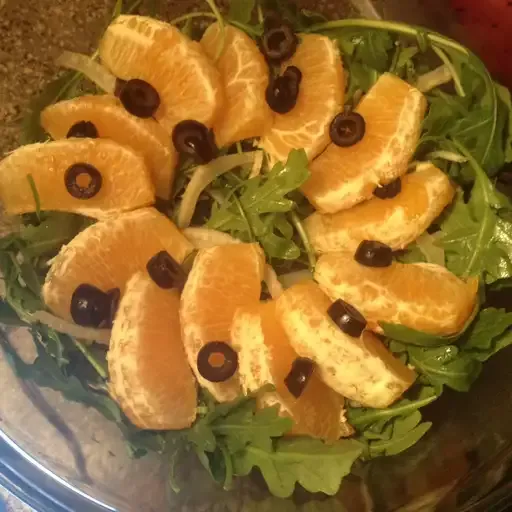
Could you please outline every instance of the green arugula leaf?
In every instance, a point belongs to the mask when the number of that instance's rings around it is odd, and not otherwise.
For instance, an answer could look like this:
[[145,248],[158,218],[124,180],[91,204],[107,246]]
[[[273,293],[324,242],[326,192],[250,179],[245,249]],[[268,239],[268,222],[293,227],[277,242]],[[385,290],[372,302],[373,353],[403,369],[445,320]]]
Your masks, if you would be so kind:
[[267,408],[256,411],[254,402],[251,402],[243,407],[238,408],[235,412],[227,417],[221,418],[212,423],[211,427],[213,432],[218,436],[224,436],[224,441],[231,454],[244,449],[247,444],[251,443],[260,444],[262,439],[273,437],[281,437],[292,428],[293,422],[290,418],[286,418],[279,416],[279,406]]
[[400,50],[396,65],[395,71],[400,73],[401,70],[407,66],[420,51],[418,47],[414,45],[402,48]]
[[250,22],[255,5],[255,0],[231,0],[229,4],[229,8],[228,19],[232,21],[236,21],[240,23],[246,24]]
[[463,347],[465,351],[470,350],[480,350],[484,351],[488,350],[492,347],[494,339],[502,335],[508,329],[512,326],[512,313],[507,313],[503,310],[492,308],[488,308],[480,311],[474,325],[469,331],[464,343]]
[[406,346],[397,342],[390,344],[390,349],[395,352],[407,354],[409,363],[424,377],[426,381],[437,389],[441,390],[445,385],[457,391],[468,391],[473,383],[479,375],[481,370],[481,363],[473,358],[458,347],[454,345],[450,345],[432,348],[423,348],[410,345]]
[[304,150],[292,150],[285,165],[277,163],[270,172],[265,175],[246,180],[241,187],[239,183],[221,206],[214,205],[211,216],[206,226],[210,228],[227,232],[240,239],[251,241],[255,239],[261,244],[268,257],[287,260],[297,260],[302,253],[292,238],[289,222],[284,214],[293,210],[297,203],[287,195],[298,189],[309,178],[308,161]]
[[77,215],[62,213],[52,213],[46,215],[46,218],[38,225],[22,225],[19,236],[25,244],[24,254],[30,257],[35,257],[48,254],[56,253],[68,242],[89,224],[89,220]]
[[0,324],[7,326],[15,326],[19,327],[24,326],[28,326],[29,324],[21,319],[18,315],[15,309],[7,302],[2,300],[0,303]]
[[353,464],[359,457],[363,451],[364,445],[357,440],[343,440],[330,444],[325,444],[318,440],[298,438],[294,439],[280,439],[276,443],[274,448],[270,442],[260,445],[251,444],[243,451],[233,455],[233,462],[235,474],[241,476],[249,475],[253,467],[259,467],[271,493],[282,498],[291,497],[297,482],[310,492],[322,492],[329,495],[334,495],[339,489],[342,480],[350,471]]
[[419,409],[428,405],[437,399],[439,395],[433,387],[429,386],[419,386],[415,385],[414,388],[407,392],[406,396],[390,407],[383,409],[377,409],[357,407],[348,407],[347,412],[348,421],[352,426],[360,432],[364,432],[373,425],[379,425],[377,432],[381,432],[391,421],[401,417],[407,417]]
[[366,30],[362,29],[355,40],[355,52],[356,58],[370,68],[374,69],[382,73],[389,69],[389,51],[394,47],[394,42],[389,32],[384,31]]
[[[395,428],[398,426],[400,430],[392,435],[389,440],[374,440],[369,444],[367,457],[372,458],[383,456],[390,456],[399,454],[407,450],[417,443],[428,431],[432,427],[432,422],[425,422],[418,425],[421,420],[421,414],[418,412],[412,414],[409,418],[398,420],[395,424]],[[412,428],[409,428],[411,425],[416,425]],[[419,421],[417,415],[419,415]],[[397,423],[401,421],[403,423]]]

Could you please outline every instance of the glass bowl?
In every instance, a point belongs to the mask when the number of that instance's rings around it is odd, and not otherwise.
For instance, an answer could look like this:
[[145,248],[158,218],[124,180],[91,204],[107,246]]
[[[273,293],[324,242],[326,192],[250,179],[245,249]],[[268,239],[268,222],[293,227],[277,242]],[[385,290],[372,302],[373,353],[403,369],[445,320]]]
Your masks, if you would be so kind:
[[[483,373],[470,393],[445,392],[442,398],[424,410],[425,419],[434,421],[434,426],[422,441],[402,455],[375,460],[368,464],[357,466],[335,497],[313,496],[298,490],[291,501],[269,497],[257,478],[239,480],[232,492],[226,492],[216,487],[193,459],[180,468],[183,490],[175,496],[167,485],[168,460],[152,454],[138,459],[131,458],[119,429],[94,410],[66,400],[58,393],[18,379],[12,372],[4,353],[0,352],[0,483],[40,512],[60,510],[181,511],[341,511],[360,512],[371,511],[497,511],[505,509],[512,491],[509,470],[512,451],[512,349],[504,351],[485,365]],[[15,0],[0,0],[0,116],[3,120],[0,152],[10,151],[19,143],[19,122],[31,99],[56,72],[53,61],[63,48],[81,52],[92,52],[113,8],[114,0],[40,0],[34,4]],[[320,11],[330,18],[354,15],[391,19],[426,25],[465,41],[465,35],[446,2],[439,0],[359,0],[347,1],[319,0],[300,4]],[[179,1],[169,2],[157,14],[168,20],[197,7],[197,2]],[[4,326],[2,331],[23,353],[28,332]],[[141,13],[148,12],[156,2],[142,2]]]

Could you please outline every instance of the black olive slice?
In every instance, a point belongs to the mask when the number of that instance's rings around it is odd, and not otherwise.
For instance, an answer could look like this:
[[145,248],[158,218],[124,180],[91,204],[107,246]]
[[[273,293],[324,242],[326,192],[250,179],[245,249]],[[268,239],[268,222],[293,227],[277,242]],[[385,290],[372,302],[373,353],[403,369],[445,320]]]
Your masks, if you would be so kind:
[[375,189],[373,193],[375,196],[381,199],[390,199],[396,197],[400,193],[402,188],[401,185],[401,180],[402,179],[398,178],[391,182],[386,185],[380,186]]
[[307,358],[298,358],[293,361],[291,372],[290,371],[285,379],[285,384],[289,391],[295,398],[299,398],[304,391],[315,369],[315,363],[311,360]]
[[360,114],[350,111],[338,114],[333,120],[330,126],[330,138],[334,144],[340,147],[350,147],[361,141],[364,136],[366,127],[364,118]]
[[148,83],[139,79],[131,79],[124,84],[120,89],[119,93],[119,97],[126,110],[133,115],[140,118],[149,118],[153,116],[160,105],[160,98],[158,92]]
[[197,367],[200,374],[203,378],[211,382],[217,383],[226,381],[236,373],[238,366],[238,356],[236,351],[227,343],[218,341],[212,341],[203,346],[198,353],[197,362]]
[[362,265],[372,267],[387,267],[393,264],[393,250],[387,245],[377,241],[364,240],[359,245],[354,257],[355,260]]
[[184,120],[177,124],[173,130],[172,136],[172,140],[176,150],[181,153],[187,154],[191,156],[200,163],[205,164],[211,161],[217,155],[218,151],[215,142],[213,132],[207,128],[204,124],[194,120]]
[[299,93],[299,89],[302,78],[302,74],[300,70],[294,66],[289,66],[282,75],[272,78],[270,81],[266,91],[266,101],[270,108],[275,112],[281,114],[285,114],[291,111],[296,105]]
[[109,321],[111,314],[111,308],[112,298],[101,290],[94,286],[89,284],[81,284],[74,290],[71,300],[70,312],[74,322],[81,326],[97,328],[106,325]]
[[268,60],[274,63],[282,62],[291,58],[296,52],[298,44],[298,40],[293,27],[288,21],[282,20],[279,25],[270,26],[264,33],[262,37],[261,44],[262,51]]
[[73,138],[71,137],[80,138],[98,138],[98,133],[97,129],[93,123],[89,121],[81,121],[74,124],[69,130],[67,134],[67,138]]
[[150,259],[146,266],[148,273],[154,282],[161,288],[166,289],[176,288],[181,291],[186,283],[187,276],[180,264],[166,251],[161,251]]
[[68,168],[64,177],[66,187],[69,193],[74,197],[78,199],[89,199],[98,194],[102,186],[102,177],[99,171],[92,165],[85,163],[77,163]]
[[366,327],[367,321],[359,311],[351,305],[340,299],[339,299],[330,306],[327,312],[330,317],[333,321],[343,332],[352,337],[359,338]]

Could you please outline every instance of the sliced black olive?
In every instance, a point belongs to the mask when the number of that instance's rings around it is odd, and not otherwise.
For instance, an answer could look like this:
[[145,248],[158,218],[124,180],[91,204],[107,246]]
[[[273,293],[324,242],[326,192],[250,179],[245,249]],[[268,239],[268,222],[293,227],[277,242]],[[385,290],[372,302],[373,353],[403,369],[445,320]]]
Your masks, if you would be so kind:
[[218,151],[215,142],[213,132],[200,122],[193,120],[184,120],[177,124],[174,129],[172,135],[172,140],[176,150],[181,153],[191,155],[197,162],[204,164],[210,162],[216,155]]
[[78,199],[89,199],[98,194],[102,186],[102,177],[99,171],[92,165],[85,163],[77,163],[68,168],[64,177],[66,187],[69,193],[74,197]]
[[199,372],[203,378],[211,382],[217,383],[226,381],[234,375],[238,367],[238,357],[237,353],[229,344],[218,341],[214,341],[208,343],[201,348],[198,354],[197,361],[197,367]]
[[148,83],[139,79],[131,79],[124,84],[120,90],[119,97],[126,110],[133,115],[142,118],[148,118],[152,117],[160,105],[160,98],[158,92]]
[[288,66],[285,71],[284,70],[283,76],[292,78],[297,84],[297,86],[299,86],[302,80],[302,73],[298,67],[294,66]]
[[281,26],[283,22],[283,19],[278,11],[269,11],[265,12],[263,24],[264,31],[266,32],[272,29],[277,28]]
[[74,124],[69,130],[67,134],[67,138],[73,138],[71,137],[82,138],[98,138],[98,132],[95,126],[92,122],[88,121],[81,121]]
[[150,259],[146,266],[148,273],[154,282],[161,288],[166,289],[176,288],[181,291],[186,283],[187,276],[179,263],[166,251],[161,251]]
[[299,398],[302,394],[310,379],[315,369],[315,363],[311,360],[307,358],[296,358],[292,365],[292,368],[285,379],[285,384],[290,392],[295,398]]
[[387,245],[377,241],[364,240],[359,245],[354,257],[356,261],[362,265],[370,267],[387,267],[391,265],[393,261],[393,250]]
[[288,21],[282,20],[280,24],[269,28],[263,34],[261,43],[262,51],[269,61],[276,63],[282,62],[289,59],[295,54],[298,44],[298,40],[293,27]]
[[359,311],[351,305],[340,299],[339,299],[330,306],[327,312],[330,317],[337,326],[345,333],[354,338],[359,338],[366,327],[367,321]]
[[355,112],[350,111],[338,114],[333,120],[330,126],[330,138],[334,144],[340,147],[349,147],[361,141],[365,133],[365,120],[361,115]]
[[295,106],[297,102],[302,75],[299,69],[293,66],[287,68],[283,75],[272,78],[270,81],[266,91],[266,101],[270,108],[276,113],[283,114],[290,112]]
[[112,298],[95,286],[88,284],[81,284],[74,290],[71,300],[70,312],[74,322],[79,325],[96,328],[105,326],[109,323],[111,315],[111,310]]
[[385,185],[377,187],[374,191],[373,194],[377,197],[381,199],[390,199],[396,197],[401,191],[401,180],[402,179],[398,178],[393,181]]

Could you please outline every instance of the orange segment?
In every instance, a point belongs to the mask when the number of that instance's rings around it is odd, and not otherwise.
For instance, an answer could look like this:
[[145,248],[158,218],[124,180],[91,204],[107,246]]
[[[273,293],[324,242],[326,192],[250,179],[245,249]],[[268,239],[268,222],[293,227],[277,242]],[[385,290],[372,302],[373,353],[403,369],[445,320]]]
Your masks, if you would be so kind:
[[143,119],[129,114],[116,97],[109,95],[88,95],[56,103],[45,108],[41,114],[41,124],[53,139],[65,139],[70,128],[76,123],[83,121],[92,122],[97,130],[100,138],[112,139],[120,144],[130,147],[145,157],[146,164],[151,173],[157,196],[164,198],[169,198],[174,176],[174,169],[177,159],[177,155],[166,131],[152,119]]
[[[154,191],[149,172],[142,157],[131,149],[106,139],[71,139],[41,144],[35,144],[23,146],[13,152],[0,162],[0,198],[7,213],[11,215],[36,211],[36,201],[28,178],[31,174],[34,181],[42,210],[56,210],[73,212],[96,218],[105,218],[119,213],[148,205],[154,203]],[[72,196],[67,189],[65,183],[65,173],[72,166],[79,163],[85,163],[93,166],[100,172],[102,179],[101,188],[95,196],[88,199],[79,199]]]
[[396,197],[388,199],[373,198],[349,209],[332,214],[313,213],[305,222],[305,227],[312,245],[317,252],[324,253],[346,250],[353,253],[363,240],[375,240],[389,245],[393,250],[402,249],[422,234],[452,200],[455,190],[446,174],[429,163],[419,165],[414,173],[405,175],[402,179],[402,190]]
[[302,394],[297,398],[291,394],[285,384],[285,380],[298,356],[291,346],[286,334],[277,319],[275,302],[269,302],[239,309],[236,313],[232,326],[232,341],[239,353],[239,370],[241,382],[245,392],[255,391],[266,384],[273,384],[277,390],[271,395],[267,395],[265,405],[279,404],[283,414],[290,416],[294,421],[293,433],[299,435],[307,435],[328,440],[336,440],[342,435],[347,436],[352,433],[351,427],[344,421],[343,398],[321,381],[317,374],[313,373]]
[[301,356],[315,361],[320,376],[324,382],[339,393],[366,406],[376,408],[385,408],[397,400],[414,382],[416,374],[391,354],[371,331],[364,331],[359,338],[352,337],[342,331],[333,321],[327,312],[332,302],[314,281],[307,281],[288,288],[277,300],[277,314],[294,350]]
[[203,378],[197,368],[197,357],[200,350],[205,344],[212,341],[231,342],[230,334],[231,324],[237,308],[258,303],[260,294],[265,264],[263,252],[258,244],[234,244],[199,250],[182,294],[180,315],[182,324],[183,339],[189,362],[201,386],[207,388],[218,401],[232,400],[240,394],[240,385],[237,374],[227,381],[220,383],[212,383]]
[[[215,138],[218,146],[223,147],[238,141],[255,137],[260,137],[271,122],[271,112],[265,100],[265,94],[269,79],[269,69],[255,42],[242,31],[228,24],[225,28],[225,45],[216,66],[220,73],[224,87],[225,97],[225,103],[224,108],[214,125]],[[218,23],[214,23],[206,31],[201,41],[202,48],[209,57],[214,60],[222,40],[221,33]]]
[[416,148],[420,134],[421,124],[427,105],[426,99],[421,92],[392,74],[383,74],[354,110],[364,117],[367,129],[362,140],[351,147],[342,148],[331,143],[323,154],[310,165],[311,177],[303,188],[304,193],[320,212],[331,213],[348,208],[372,196],[373,190],[380,184],[387,184],[405,173],[409,162]]
[[333,299],[343,299],[357,308],[365,317],[373,330],[380,331],[379,321],[403,325],[418,330],[439,335],[449,335],[459,332],[470,316],[475,306],[478,288],[478,280],[472,278],[466,283],[442,266],[422,263],[412,264],[395,263],[385,268],[374,268],[361,265],[355,261],[352,254],[339,252],[324,255],[319,259],[315,271],[315,278],[325,292]]
[[195,419],[197,401],[196,382],[187,361],[181,338],[179,318],[179,294],[177,290],[165,290],[157,286],[146,273],[141,272],[134,275],[128,282],[113,326],[108,359],[110,381],[109,390],[131,422],[140,428],[156,430],[181,429],[189,427]]
[[202,50],[200,45],[190,40],[177,29],[166,23],[146,17],[130,15],[122,15],[112,22],[107,29],[100,44],[99,51],[102,62],[115,75],[124,80],[136,78],[146,81],[156,89],[160,96],[161,104],[154,116],[169,133],[178,122],[187,119],[193,119],[211,127],[222,105],[223,96],[219,73]]
[[127,281],[134,273],[145,270],[147,263],[151,257],[163,250],[167,251],[175,260],[181,263],[192,250],[192,246],[169,219],[151,207],[122,215],[114,219],[94,224],[77,235],[68,245],[64,246],[54,259],[43,288],[43,297],[47,306],[58,316],[71,320],[70,309],[71,297],[77,286],[84,283],[95,286],[104,291],[119,287],[123,293]]
[[269,131],[262,137],[261,145],[275,160],[286,161],[289,153],[292,149],[304,149],[310,160],[323,151],[330,141],[329,134],[329,127],[333,118],[342,108],[344,100],[344,77],[342,63],[336,43],[327,37],[318,35],[301,35],[301,42],[294,56],[283,65],[283,70],[290,66],[295,66],[300,69],[302,76],[297,103],[293,110],[286,114],[275,114],[273,125]]

